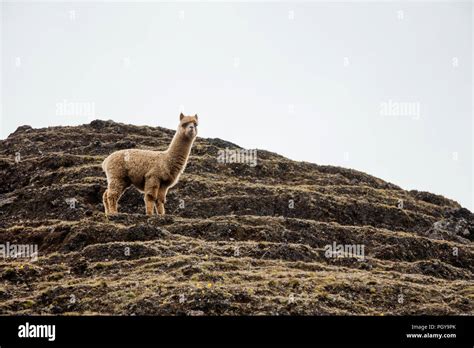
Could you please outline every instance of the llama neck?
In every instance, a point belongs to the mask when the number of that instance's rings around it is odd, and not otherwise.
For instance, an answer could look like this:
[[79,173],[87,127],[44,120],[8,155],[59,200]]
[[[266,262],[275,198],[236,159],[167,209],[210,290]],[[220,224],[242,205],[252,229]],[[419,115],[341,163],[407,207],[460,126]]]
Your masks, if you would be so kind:
[[182,171],[184,170],[187,161],[194,141],[194,139],[190,139],[183,135],[176,132],[166,152],[167,153],[168,161],[167,161],[171,175],[174,176],[178,175]]

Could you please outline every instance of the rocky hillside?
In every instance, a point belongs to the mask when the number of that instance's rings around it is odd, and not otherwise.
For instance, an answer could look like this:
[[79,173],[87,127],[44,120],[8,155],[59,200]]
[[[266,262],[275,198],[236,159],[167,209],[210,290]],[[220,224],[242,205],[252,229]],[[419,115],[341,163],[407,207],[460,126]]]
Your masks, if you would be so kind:
[[[237,145],[218,139],[197,139],[187,168],[179,183],[168,195],[167,216],[145,217],[143,198],[134,188],[128,189],[120,201],[120,215],[108,218],[103,214],[102,195],[107,183],[101,168],[101,161],[114,150],[130,148],[165,149],[174,134],[172,130],[143,126],[135,126],[97,120],[88,125],[39,129],[23,126],[0,143],[0,245],[37,244],[39,259],[0,257],[0,314],[229,315],[294,315],[366,315],[473,314],[474,216],[456,202],[431,193],[405,190],[364,173],[349,169],[292,161],[276,154],[258,150],[258,165],[219,163],[216,159],[221,148],[238,149]],[[327,254],[328,246],[363,246],[363,254]]]

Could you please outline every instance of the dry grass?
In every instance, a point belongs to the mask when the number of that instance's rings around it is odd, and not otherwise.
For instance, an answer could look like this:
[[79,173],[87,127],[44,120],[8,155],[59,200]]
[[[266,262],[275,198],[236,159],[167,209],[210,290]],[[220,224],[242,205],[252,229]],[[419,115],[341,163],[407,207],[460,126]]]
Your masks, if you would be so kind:
[[[472,214],[449,199],[425,192],[405,191],[394,185],[355,170],[292,161],[266,151],[259,151],[258,166],[216,163],[217,150],[236,145],[217,139],[198,139],[187,169],[180,182],[168,197],[167,216],[147,218],[144,214],[143,197],[131,188],[121,199],[121,214],[107,220],[100,200],[106,181],[100,167],[101,160],[112,151],[127,147],[164,148],[174,133],[160,128],[131,126],[94,120],[90,125],[44,129],[20,129],[0,144],[0,243],[38,244],[40,257],[35,263],[27,259],[0,258],[0,314],[230,315],[368,315],[473,314],[474,289],[472,285],[474,219]],[[364,245],[365,259],[325,257],[325,247],[331,243]],[[436,221],[449,221],[444,230],[433,230]],[[63,198],[76,198],[77,206],[71,209]],[[22,161],[14,163],[15,152],[21,152]],[[404,202],[403,210],[398,207],[400,198]]]

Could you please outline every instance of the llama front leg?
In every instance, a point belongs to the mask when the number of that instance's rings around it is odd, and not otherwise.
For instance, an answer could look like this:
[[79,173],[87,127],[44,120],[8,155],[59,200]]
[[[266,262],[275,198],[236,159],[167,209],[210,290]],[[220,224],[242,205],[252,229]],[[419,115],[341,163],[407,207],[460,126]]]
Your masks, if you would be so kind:
[[145,195],[145,200],[146,214],[149,215],[153,215],[154,210],[155,200],[152,195]]
[[163,215],[165,214],[165,210],[164,205],[166,202],[166,197],[168,189],[167,187],[161,186],[160,187],[158,191],[158,197],[156,203],[157,211],[158,215]]
[[154,211],[155,202],[156,202],[158,198],[159,186],[159,181],[153,180],[149,179],[151,180],[146,181],[145,186],[144,195],[145,193],[144,201],[145,199],[146,214],[149,215],[153,215]]

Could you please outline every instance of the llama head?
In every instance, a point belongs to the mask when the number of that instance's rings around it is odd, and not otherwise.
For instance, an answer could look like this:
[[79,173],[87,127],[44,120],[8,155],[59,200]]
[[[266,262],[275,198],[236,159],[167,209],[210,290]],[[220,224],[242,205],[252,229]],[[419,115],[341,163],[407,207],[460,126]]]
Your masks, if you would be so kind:
[[190,139],[194,139],[197,135],[198,118],[197,114],[193,116],[186,116],[181,113],[180,116],[180,122],[178,130],[178,132],[182,134],[186,137]]

